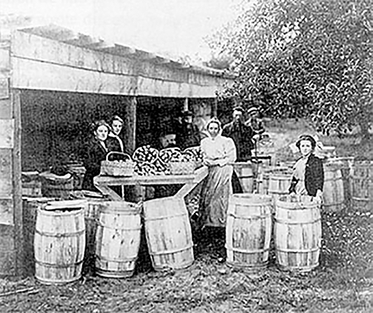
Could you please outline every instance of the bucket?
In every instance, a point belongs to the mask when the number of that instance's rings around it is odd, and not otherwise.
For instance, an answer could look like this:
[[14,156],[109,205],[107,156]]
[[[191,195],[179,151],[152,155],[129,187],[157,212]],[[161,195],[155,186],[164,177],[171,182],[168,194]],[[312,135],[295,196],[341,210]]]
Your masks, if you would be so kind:
[[47,284],[60,284],[72,282],[77,280],[81,277],[83,258],[84,260],[85,237],[84,209],[86,205],[86,201],[82,200],[72,200],[68,201],[57,201],[49,202],[43,209],[38,207],[35,229],[34,247],[35,259],[35,277],[41,282]]
[[373,161],[356,161],[353,163],[352,176],[352,201],[351,205],[353,209],[361,211],[373,211]]
[[174,197],[166,197],[157,199],[149,200],[144,202],[144,211],[145,231],[149,253],[153,267],[157,271],[162,271],[171,269],[176,270],[183,269],[189,267],[194,261],[193,245],[191,227],[185,203],[183,199]]
[[253,192],[254,182],[254,177],[253,166],[251,162],[237,162],[233,164],[234,170],[236,173],[239,179],[244,193],[251,193]]
[[345,204],[345,198],[344,187],[341,169],[339,164],[335,163],[324,163],[324,181],[323,196],[324,200],[323,207],[326,212],[334,212],[343,211]]
[[95,263],[96,273],[102,277],[117,278],[123,278],[132,276],[134,272],[140,245],[141,223],[141,206],[133,203],[122,201],[107,201],[99,210],[98,215],[96,235]]
[[283,196],[276,201],[275,206],[274,238],[275,242],[275,253],[278,265],[281,269],[286,270],[304,272],[310,271],[319,265],[319,259],[321,243],[321,226],[320,203],[316,202],[313,197],[305,196],[298,196],[294,197],[288,196]]
[[42,192],[43,196],[57,198],[65,200],[69,198],[71,193],[73,189],[73,176],[69,173],[63,176],[59,176],[49,172],[45,172],[40,174],[41,179],[42,183]]
[[226,234],[227,264],[232,267],[241,268],[248,270],[256,270],[264,267],[268,265],[269,252],[272,229],[272,199],[270,196],[253,194],[234,194],[230,197],[227,215]]
[[46,206],[48,202],[56,200],[54,198],[38,197],[23,197],[22,200],[23,227],[24,247],[24,266],[26,274],[34,275],[35,273],[34,245],[35,226],[36,222],[37,210],[38,208],[42,208]]

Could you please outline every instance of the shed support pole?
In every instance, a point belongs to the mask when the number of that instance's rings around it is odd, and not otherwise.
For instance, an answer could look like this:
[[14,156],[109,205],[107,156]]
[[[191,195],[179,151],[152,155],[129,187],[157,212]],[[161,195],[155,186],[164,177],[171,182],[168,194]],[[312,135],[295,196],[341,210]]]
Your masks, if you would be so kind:
[[125,114],[124,121],[125,119],[124,130],[124,134],[125,146],[127,151],[126,152],[132,155],[132,154],[136,148],[136,130],[137,124],[136,120],[137,120],[136,116],[137,106],[137,99],[134,95],[134,97],[131,97],[128,105],[126,105]]

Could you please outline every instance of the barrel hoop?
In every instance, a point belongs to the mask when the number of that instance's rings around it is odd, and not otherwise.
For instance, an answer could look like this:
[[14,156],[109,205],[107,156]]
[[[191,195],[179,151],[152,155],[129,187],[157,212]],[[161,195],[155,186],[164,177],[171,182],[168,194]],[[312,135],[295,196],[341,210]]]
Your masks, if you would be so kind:
[[232,213],[228,213],[228,216],[231,216],[237,219],[247,220],[251,220],[264,219],[270,217],[272,217],[272,214],[258,215],[248,216],[242,217],[244,216],[237,216],[236,214]]
[[136,228],[127,228],[111,227],[107,226],[99,222],[97,222],[97,226],[100,226],[106,229],[122,230],[129,231],[137,231],[141,230],[142,227],[141,226]]
[[147,221],[153,221],[167,219],[178,217],[188,216],[187,215],[187,213],[180,213],[182,214],[178,214],[167,216],[160,216],[149,218],[145,217],[144,220]]
[[321,218],[316,219],[311,221],[306,222],[304,221],[289,221],[281,219],[275,218],[275,222],[281,224],[295,225],[304,224],[313,224],[317,222],[321,221]]
[[359,201],[365,201],[369,202],[372,200],[370,198],[366,198],[352,197],[352,200]]
[[41,235],[41,236],[50,237],[54,237],[58,238],[65,237],[76,237],[77,233],[78,235],[82,235],[85,234],[86,231],[85,228],[80,231],[72,233],[54,233],[42,232],[37,229],[35,229],[35,233]]
[[83,259],[74,263],[66,264],[59,264],[44,262],[40,261],[35,258],[35,262],[39,265],[46,266],[44,267],[59,268],[65,268],[74,267],[83,263],[84,260]]
[[96,256],[95,254],[96,259],[101,260],[105,262],[119,263],[132,262],[136,261],[138,257],[139,256],[136,256],[132,258],[122,258],[119,260],[117,260],[106,258],[102,256],[100,256],[96,254]]
[[236,252],[247,254],[249,254],[264,253],[270,250],[269,248],[254,250],[249,250],[237,248],[234,248],[228,245],[225,245],[226,249],[231,251]]
[[326,203],[324,201],[323,206],[326,207],[338,205],[343,205],[344,203],[344,201],[340,202]]
[[154,255],[160,255],[176,253],[180,252],[193,248],[193,244],[190,244],[186,246],[181,248],[171,250],[157,251],[149,251],[149,254]]
[[278,252],[286,252],[303,253],[316,252],[320,250],[320,247],[312,248],[306,250],[304,249],[305,250],[293,249],[278,249],[276,246],[275,250]]
[[283,194],[285,195],[289,193],[288,190],[278,190],[268,189],[268,192],[274,194]]
[[319,262],[316,263],[309,266],[288,266],[280,264],[278,264],[280,268],[287,270],[302,271],[302,270],[306,271],[311,270],[319,266]]

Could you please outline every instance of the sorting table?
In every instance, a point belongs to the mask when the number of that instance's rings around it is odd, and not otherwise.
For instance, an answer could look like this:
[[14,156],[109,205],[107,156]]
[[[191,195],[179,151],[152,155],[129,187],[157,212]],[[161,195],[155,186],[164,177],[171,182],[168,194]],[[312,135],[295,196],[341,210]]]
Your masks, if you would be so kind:
[[158,185],[174,185],[178,184],[185,185],[176,193],[175,197],[179,197],[183,198],[189,193],[207,176],[208,172],[208,168],[204,166],[195,171],[193,174],[187,175],[161,175],[145,176],[135,175],[128,177],[123,177],[105,176],[101,175],[94,177],[94,183],[97,189],[103,194],[113,200],[122,200],[122,197],[110,188],[110,186],[142,186],[142,187]]

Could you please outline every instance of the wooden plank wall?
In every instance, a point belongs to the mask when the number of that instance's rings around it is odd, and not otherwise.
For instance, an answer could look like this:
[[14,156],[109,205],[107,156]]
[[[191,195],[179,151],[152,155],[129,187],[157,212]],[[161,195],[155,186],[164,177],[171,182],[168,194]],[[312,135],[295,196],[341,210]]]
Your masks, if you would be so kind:
[[205,72],[181,68],[144,60],[121,56],[84,48],[34,35],[20,30],[15,32],[12,39],[13,84],[15,88],[26,89],[51,90],[119,95],[133,96],[137,95],[144,96],[167,97],[210,98],[215,97],[216,91],[228,81],[226,78],[215,76]]
[[20,183],[21,179],[20,150],[20,117],[19,94],[11,88],[11,74],[10,49],[10,41],[6,40],[0,40],[0,276],[20,275],[22,272],[22,246],[23,241],[22,234],[22,222],[21,189]]

